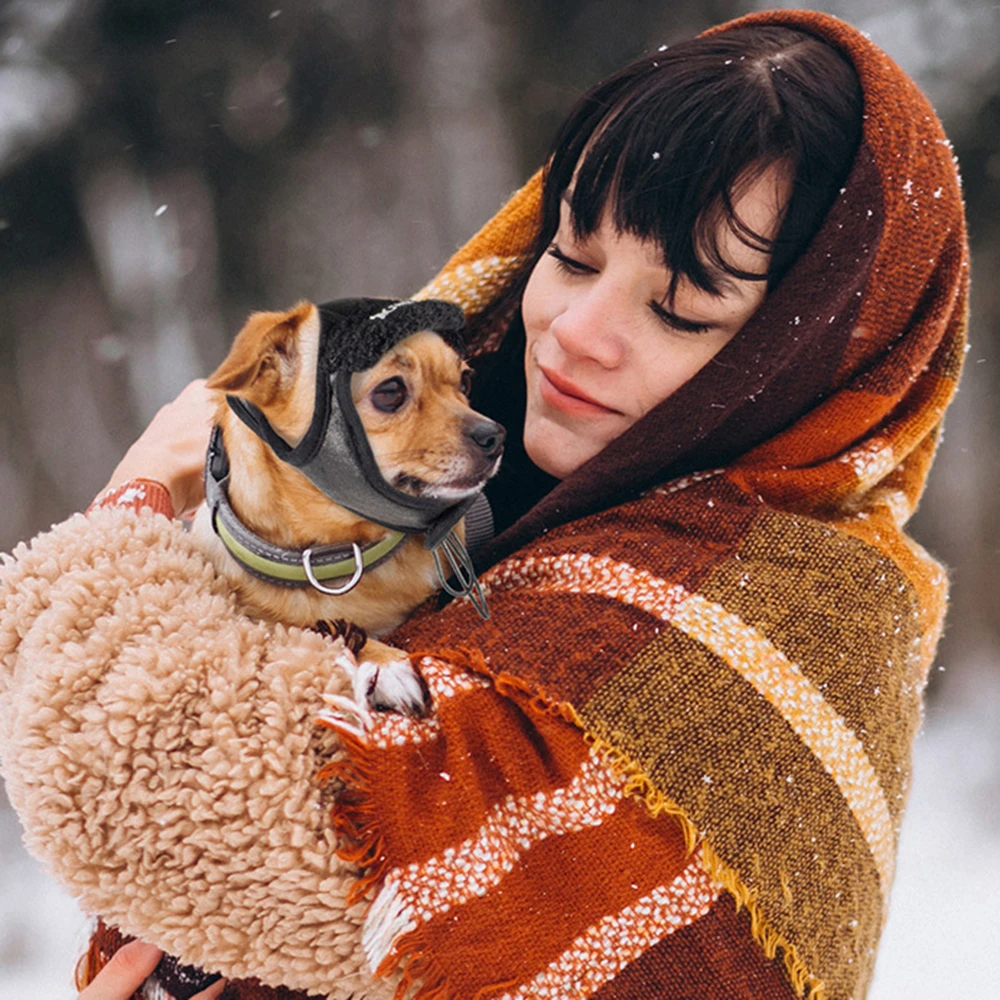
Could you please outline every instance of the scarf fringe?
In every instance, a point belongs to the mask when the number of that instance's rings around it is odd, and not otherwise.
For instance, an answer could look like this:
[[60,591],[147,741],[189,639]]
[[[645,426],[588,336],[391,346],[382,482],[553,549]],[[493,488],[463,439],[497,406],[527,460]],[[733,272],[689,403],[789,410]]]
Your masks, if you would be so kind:
[[[401,971],[401,978],[392,1000],[448,1000],[452,995],[452,989],[447,976],[436,960],[419,943],[421,935],[413,935],[411,939],[406,937],[399,942],[405,946],[407,960]],[[376,976],[388,975],[399,968],[404,954],[403,950],[399,949],[389,955],[376,972]]]
[[756,891],[745,885],[737,873],[718,856],[707,841],[702,846],[702,860],[709,875],[723,886],[735,900],[737,908],[746,907],[751,921],[751,933],[769,959],[775,959],[780,948],[782,961],[793,988],[805,1000],[828,1000],[824,982],[810,972],[805,962],[799,957],[795,947],[774,930],[763,915],[758,902]]
[[334,781],[341,785],[335,805],[331,808],[331,820],[338,837],[337,857],[365,871],[359,873],[346,898],[349,907],[363,898],[388,875],[389,865],[370,790],[372,769],[371,747],[324,718],[317,718],[314,724],[333,729],[338,733],[348,758],[328,762],[317,772],[317,779],[322,786]]
[[[400,970],[401,978],[392,1000],[455,1000],[455,990],[448,976],[437,961],[428,951],[424,935],[418,932],[403,935],[399,940],[397,946],[383,961],[375,973],[377,978]],[[518,985],[517,980],[506,980],[486,985],[477,990],[469,1000],[486,1000],[490,997],[496,997],[499,992]]]
[[[652,817],[670,816],[679,823],[689,853],[699,849],[706,872],[732,896],[738,910],[745,907],[750,918],[751,934],[769,960],[780,958],[794,992],[804,1000],[828,1000],[824,983],[810,971],[793,944],[776,931],[764,916],[755,891],[744,883],[737,872],[720,858],[682,806],[664,795],[635,760],[605,739],[589,731],[573,705],[552,698],[514,674],[493,672],[478,649],[461,648],[411,653],[414,662],[426,657],[444,660],[469,672],[489,677],[499,693],[516,700],[537,715],[563,719],[579,729],[587,743],[617,775],[625,778],[625,794],[640,800]],[[320,718],[316,723],[337,729],[349,759],[330,762],[319,771],[320,781],[340,780],[345,785],[333,810],[334,827],[351,845],[338,849],[338,857],[365,869],[347,898],[353,904],[388,876],[389,867],[370,794],[372,767],[370,746]],[[430,953],[410,914],[400,905],[393,885],[387,884],[377,893],[366,918],[362,943],[376,979],[394,973],[406,962],[393,1000],[447,1000],[452,995],[447,976]],[[496,989],[511,985],[506,983],[482,988],[476,995],[477,1000]]]
[[792,944],[775,931],[764,916],[758,901],[756,891],[745,885],[738,874],[720,858],[682,807],[657,789],[641,767],[626,754],[605,740],[585,730],[584,737],[610,768],[626,779],[625,792],[640,800],[654,818],[663,815],[671,816],[679,823],[689,853],[700,848],[702,862],[710,877],[724,888],[734,899],[737,909],[745,908],[750,916],[751,934],[768,959],[775,960],[780,949],[782,962],[794,992],[805,1000],[827,1000],[823,981],[813,975]]

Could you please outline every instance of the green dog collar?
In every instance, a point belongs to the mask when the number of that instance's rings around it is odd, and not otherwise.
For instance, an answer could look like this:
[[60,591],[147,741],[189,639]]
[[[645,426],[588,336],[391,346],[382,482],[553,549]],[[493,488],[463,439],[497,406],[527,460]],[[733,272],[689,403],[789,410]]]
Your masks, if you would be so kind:
[[[224,519],[217,510],[213,518],[215,530],[228,551],[243,567],[260,579],[288,586],[315,586],[314,579],[324,583],[335,580],[359,578],[362,573],[388,558],[407,537],[402,532],[391,532],[378,541],[366,546],[326,546],[299,550],[280,548],[260,539],[255,551],[242,544],[228,529]],[[349,588],[345,588],[339,592],[346,593]],[[361,557],[359,567],[358,552]]]

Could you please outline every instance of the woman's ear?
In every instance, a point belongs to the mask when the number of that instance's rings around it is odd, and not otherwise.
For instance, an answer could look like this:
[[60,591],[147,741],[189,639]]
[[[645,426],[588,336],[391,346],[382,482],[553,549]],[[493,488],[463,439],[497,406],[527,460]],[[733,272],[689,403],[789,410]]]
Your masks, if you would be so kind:
[[319,323],[318,311],[312,303],[303,301],[287,312],[261,312],[252,314],[244,327],[236,337],[228,355],[207,381],[206,387],[242,397],[260,407],[267,406],[292,389],[298,376],[302,360],[300,341],[302,333],[307,326]]

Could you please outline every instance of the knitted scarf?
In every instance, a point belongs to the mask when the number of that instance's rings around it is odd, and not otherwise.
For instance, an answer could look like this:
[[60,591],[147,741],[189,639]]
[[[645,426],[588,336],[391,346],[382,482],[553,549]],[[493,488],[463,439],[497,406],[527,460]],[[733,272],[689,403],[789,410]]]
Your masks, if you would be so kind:
[[[339,732],[348,755],[324,768],[346,857],[364,869],[353,895],[370,899],[362,943],[370,965],[420,998],[564,997],[783,1000],[803,994],[840,1000],[864,995],[884,920],[923,689],[944,615],[945,574],[902,530],[918,500],[963,359],[969,264],[959,184],[950,147],[930,107],[906,76],[860,33],[827,15],[782,10],[723,25],[782,24],[813,32],[841,48],[857,69],[866,103],[863,140],[846,184],[811,246],[716,360],[502,532],[482,558],[492,618],[484,623],[465,601],[413,619],[392,639],[418,656],[436,708],[427,720],[380,714],[368,731],[333,713],[321,721]],[[175,528],[157,514],[103,511],[59,526],[5,568],[0,746],[11,793],[35,849],[94,908],[207,968],[342,998],[384,985],[335,973],[357,957],[354,916],[333,927],[349,877],[334,873],[301,721],[332,684],[323,637],[248,623]],[[473,332],[472,355],[493,357],[507,325],[502,304],[522,274],[537,225],[541,177],[535,176],[421,294],[459,303]],[[95,936],[83,979],[95,974],[123,939],[112,927]],[[227,987],[226,998],[304,997],[247,979]],[[112,499],[149,505],[157,485],[139,482]]]
[[[865,994],[887,906],[923,691],[942,624],[947,586],[943,570],[902,530],[920,495],[964,355],[968,262],[959,179],[949,143],[928,102],[895,64],[858,31],[823,13],[783,11],[749,16],[729,25],[781,24],[815,33],[842,49],[858,71],[866,105],[863,139],[848,179],[813,243],[738,336],[701,372],[607,449],[561,483],[495,541],[483,578],[494,617],[483,623],[465,601],[405,625],[394,640],[420,655],[436,702],[436,717],[421,723],[385,717],[363,736],[330,716],[348,744],[351,763],[335,772],[348,784],[337,816],[374,896],[364,938],[369,961],[383,972],[401,967],[419,997],[820,996],[845,1000]],[[479,338],[473,350],[492,352],[499,336],[489,311],[524,264],[539,215],[540,176],[536,176],[459,252],[422,294],[459,302]],[[767,964],[739,943],[742,934],[782,964]]]

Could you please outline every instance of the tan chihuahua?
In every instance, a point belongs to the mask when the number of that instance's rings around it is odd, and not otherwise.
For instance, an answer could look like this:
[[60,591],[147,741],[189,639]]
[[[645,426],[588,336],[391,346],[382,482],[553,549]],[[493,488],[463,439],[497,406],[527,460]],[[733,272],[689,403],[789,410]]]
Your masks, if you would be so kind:
[[[248,531],[273,546],[307,552],[331,546],[370,548],[389,538],[393,531],[335,502],[296,466],[285,460],[237,414],[240,399],[262,415],[275,434],[293,450],[309,432],[326,387],[318,370],[324,327],[323,313],[313,303],[302,302],[289,311],[255,313],[237,336],[227,357],[206,383],[218,396],[217,422],[228,462],[226,492],[231,510]],[[471,409],[468,400],[470,368],[443,335],[426,328],[410,333],[402,326],[404,334],[369,367],[350,372],[350,397],[382,480],[398,493],[444,504],[461,503],[476,495],[500,466],[504,429]],[[442,585],[432,552],[425,546],[423,534],[403,532],[391,553],[364,571],[347,592],[331,593],[308,584],[289,585],[250,573],[234,556],[220,536],[213,510],[207,502],[196,512],[191,534],[253,615],[302,627],[342,619],[378,636],[392,630]],[[426,709],[426,687],[402,651],[369,639],[355,660],[346,652],[338,660],[353,676],[355,700],[374,708],[394,708],[421,715]],[[364,318],[369,324],[392,315],[398,304]],[[421,303],[398,303],[413,312]]]

